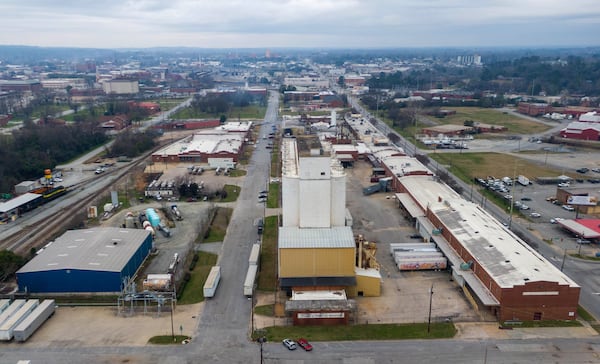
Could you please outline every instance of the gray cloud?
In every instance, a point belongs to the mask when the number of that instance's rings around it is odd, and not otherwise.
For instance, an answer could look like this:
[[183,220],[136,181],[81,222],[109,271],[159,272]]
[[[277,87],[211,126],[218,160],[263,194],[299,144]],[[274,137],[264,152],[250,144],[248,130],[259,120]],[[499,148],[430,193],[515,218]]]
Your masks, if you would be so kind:
[[5,31],[0,33],[0,43],[51,46],[78,46],[111,48],[126,47],[175,46],[213,47],[247,47],[308,46],[331,47],[472,46],[489,45],[541,46],[554,45],[598,45],[597,35],[600,28],[600,8],[595,0],[428,0],[260,0],[184,0],[68,1],[29,0],[25,1],[3,0],[0,5]]

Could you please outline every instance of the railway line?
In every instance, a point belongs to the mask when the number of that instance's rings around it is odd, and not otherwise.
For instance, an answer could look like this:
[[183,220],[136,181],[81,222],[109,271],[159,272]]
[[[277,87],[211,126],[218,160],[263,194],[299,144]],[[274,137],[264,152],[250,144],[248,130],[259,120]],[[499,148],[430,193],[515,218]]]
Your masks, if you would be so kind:
[[[0,250],[6,249],[20,255],[25,256],[31,252],[33,247],[36,249],[43,246],[49,241],[59,234],[65,229],[65,225],[75,216],[96,200],[97,196],[109,191],[113,183],[117,183],[121,178],[125,176],[138,166],[144,162],[151,152],[150,152],[125,166],[116,170],[105,173],[101,179],[97,179],[81,181],[73,185],[66,187],[66,191],[72,202],[64,207],[60,207],[57,202],[50,205],[42,205],[52,217],[44,219],[39,217],[37,220],[35,215],[25,217],[26,221],[20,221],[18,219],[13,223],[18,225],[13,234],[4,237],[0,243]],[[90,193],[89,183],[101,184]],[[60,201],[61,197],[57,196],[51,200]],[[37,210],[33,210],[28,213],[34,215]],[[110,175],[114,178],[109,179]],[[41,206],[36,209],[43,208]]]

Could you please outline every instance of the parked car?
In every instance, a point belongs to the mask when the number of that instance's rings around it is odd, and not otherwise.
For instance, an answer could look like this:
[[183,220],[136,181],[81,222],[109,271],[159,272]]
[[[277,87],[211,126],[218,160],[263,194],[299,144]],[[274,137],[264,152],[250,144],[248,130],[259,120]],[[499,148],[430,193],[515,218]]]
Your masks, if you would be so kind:
[[578,238],[576,241],[577,244],[590,244],[591,242],[591,241],[586,239]]
[[588,168],[584,167],[580,168],[576,170],[578,173],[586,173],[590,170]]
[[563,183],[559,183],[558,186],[559,187],[563,188],[566,187],[570,187],[570,183],[566,182],[561,182]]
[[536,212],[532,212],[530,215],[531,217],[536,218],[540,218],[541,216],[542,215]]
[[529,197],[522,197],[521,200],[524,201],[531,201],[531,198]]
[[296,344],[293,340],[286,338],[287,339],[283,339],[282,342],[285,347],[290,350],[294,350],[297,348]]
[[573,211],[575,210],[572,206],[568,205],[562,205],[562,208],[568,211]]
[[313,347],[312,346],[307,340],[303,338],[300,338],[296,340],[296,342],[297,344],[306,351],[312,351]]
[[554,224],[558,223],[558,222],[563,220],[563,218],[557,217],[550,219],[550,223]]
[[600,173],[600,168],[593,168],[592,171],[596,173]]

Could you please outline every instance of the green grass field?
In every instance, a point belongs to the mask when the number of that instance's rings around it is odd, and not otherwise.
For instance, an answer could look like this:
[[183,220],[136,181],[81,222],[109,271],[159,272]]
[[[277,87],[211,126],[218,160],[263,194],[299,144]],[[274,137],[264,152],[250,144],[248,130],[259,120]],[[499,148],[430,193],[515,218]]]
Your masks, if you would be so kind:
[[216,264],[218,256],[217,255],[205,252],[198,252],[199,258],[194,268],[190,273],[190,280],[185,285],[178,299],[178,304],[192,304],[204,301],[203,287],[211,268]]
[[258,289],[266,291],[275,291],[277,284],[277,245],[278,223],[278,216],[270,216],[265,218],[264,224],[262,248],[260,261],[261,261],[259,277],[258,278]]
[[441,124],[451,124],[464,125],[464,120],[472,120],[476,122],[480,122],[486,124],[500,125],[508,128],[508,133],[515,134],[528,134],[541,133],[551,128],[547,126],[524,118],[522,118],[494,109],[471,107],[449,107],[448,110],[454,110],[458,113],[442,118],[430,118]]
[[252,337],[265,336],[269,342],[280,341],[285,338],[295,338],[304,337],[311,341],[343,341],[366,340],[387,340],[410,339],[428,339],[451,338],[456,334],[456,329],[452,323],[432,323],[428,332],[427,327],[427,323],[420,323],[416,324],[373,324],[330,326],[276,326],[263,329],[259,332],[255,332]]

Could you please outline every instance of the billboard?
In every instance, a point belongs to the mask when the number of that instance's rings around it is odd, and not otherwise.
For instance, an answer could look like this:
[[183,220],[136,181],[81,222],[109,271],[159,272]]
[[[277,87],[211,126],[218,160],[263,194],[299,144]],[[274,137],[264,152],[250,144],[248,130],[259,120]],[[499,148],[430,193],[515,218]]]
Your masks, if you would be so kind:
[[567,204],[572,205],[592,206],[596,206],[597,204],[597,198],[593,196],[569,196],[567,200]]

